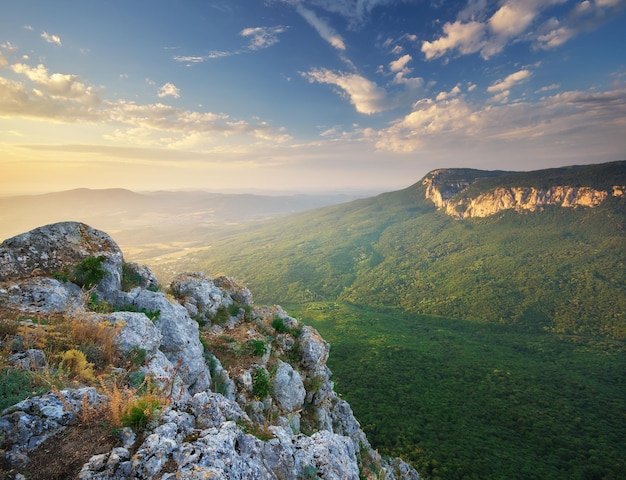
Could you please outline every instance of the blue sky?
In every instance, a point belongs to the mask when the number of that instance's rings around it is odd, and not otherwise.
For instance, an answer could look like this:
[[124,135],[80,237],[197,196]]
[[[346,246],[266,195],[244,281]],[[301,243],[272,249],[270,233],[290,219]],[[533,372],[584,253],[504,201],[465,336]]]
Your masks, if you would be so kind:
[[626,0],[264,0],[123,0],[92,1],[4,0],[0,9],[0,184],[1,194],[45,192],[81,187],[121,187],[139,190],[198,188],[219,191],[283,191],[392,190],[411,185],[432,169],[446,167],[521,170],[626,159]]

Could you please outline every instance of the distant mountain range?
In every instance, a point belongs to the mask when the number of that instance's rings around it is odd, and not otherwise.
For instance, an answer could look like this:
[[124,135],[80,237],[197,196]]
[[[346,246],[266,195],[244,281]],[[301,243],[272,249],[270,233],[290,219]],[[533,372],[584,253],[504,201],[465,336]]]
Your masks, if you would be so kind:
[[441,315],[468,320],[525,324],[530,328],[543,328],[555,331],[626,338],[626,268],[626,161],[518,173],[457,169],[436,170],[406,189],[262,223],[222,240],[213,237],[210,249],[198,251],[156,269],[164,275],[191,268],[233,275],[249,285],[263,301],[304,303],[311,300],[341,301],[370,306],[397,306],[409,312]]
[[276,195],[228,194],[199,191],[165,191],[138,193],[124,189],[77,189],[67,191],[36,195],[0,197],[0,241],[39,226],[62,221],[80,221],[111,233],[122,246],[132,252],[140,252],[152,247],[158,250],[176,251],[226,226],[259,221],[352,200],[364,195],[354,194],[312,194]]

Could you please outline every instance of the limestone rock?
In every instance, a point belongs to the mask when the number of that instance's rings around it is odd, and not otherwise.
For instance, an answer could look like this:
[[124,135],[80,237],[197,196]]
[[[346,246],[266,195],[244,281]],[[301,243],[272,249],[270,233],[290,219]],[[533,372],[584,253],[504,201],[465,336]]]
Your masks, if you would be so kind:
[[286,412],[293,412],[298,410],[303,406],[306,395],[306,391],[300,376],[289,364],[280,360],[274,377],[273,396],[279,407]]
[[65,266],[74,265],[88,257],[104,256],[103,268],[108,272],[100,283],[102,290],[119,290],[121,282],[121,271],[123,260],[122,252],[109,235],[82,223],[74,222],[61,222],[37,228],[6,240],[0,244],[0,281],[7,280],[15,280],[38,275],[48,275],[62,271]]

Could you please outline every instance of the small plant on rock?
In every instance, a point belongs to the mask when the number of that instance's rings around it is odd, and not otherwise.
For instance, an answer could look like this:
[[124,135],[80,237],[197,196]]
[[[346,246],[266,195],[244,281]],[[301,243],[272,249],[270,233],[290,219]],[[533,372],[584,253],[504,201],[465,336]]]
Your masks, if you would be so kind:
[[263,368],[257,368],[254,372],[252,376],[253,392],[255,398],[260,400],[266,397],[270,394],[271,382],[269,373]]
[[267,343],[262,340],[256,339],[251,339],[246,342],[247,347],[247,351],[252,355],[257,356],[262,356],[266,354],[269,348]]
[[105,277],[106,269],[102,266],[107,257],[102,255],[97,257],[87,257],[75,266],[73,271],[70,276],[69,280],[86,289],[90,289],[98,285],[100,281]]

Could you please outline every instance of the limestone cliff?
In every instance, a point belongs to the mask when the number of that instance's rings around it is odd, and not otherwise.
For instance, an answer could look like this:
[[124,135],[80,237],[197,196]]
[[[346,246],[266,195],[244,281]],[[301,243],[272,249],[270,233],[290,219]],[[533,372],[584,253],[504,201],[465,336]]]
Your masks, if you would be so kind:
[[[280,306],[254,306],[251,293],[229,277],[210,278],[201,273],[180,274],[165,293],[147,268],[124,262],[122,252],[108,235],[79,223],[68,222],[41,227],[0,244],[0,348],[5,377],[46,379],[54,388],[46,393],[26,390],[22,400],[0,413],[0,478],[161,479],[306,479],[420,479],[416,471],[400,459],[385,459],[372,449],[349,405],[334,391],[331,373],[326,364],[330,347],[316,331],[288,315]],[[131,407],[122,411],[131,416],[114,435],[110,432],[89,443],[86,432],[104,417],[109,421],[121,421],[116,409],[125,401]],[[66,456],[82,459],[74,471],[56,452],[66,447]],[[78,457],[66,444],[78,434],[76,448],[87,452],[86,458]],[[41,470],[54,463],[68,469],[46,473]],[[80,345],[70,348],[66,337],[78,334]],[[87,332],[97,332],[98,343],[85,343]],[[112,339],[108,358],[101,346]]]
[[[589,186],[552,185],[547,187],[521,186],[498,186],[482,189],[475,189],[469,193],[469,187],[480,182],[486,178],[492,178],[506,172],[481,172],[482,174],[473,173],[459,177],[458,172],[448,169],[431,171],[421,182],[425,189],[425,197],[433,202],[437,208],[458,219],[490,216],[504,210],[527,211],[535,212],[545,206],[552,205],[567,208],[586,207],[593,208],[598,206],[609,197],[623,197],[626,193],[626,185],[613,185],[605,189],[600,189]],[[492,174],[488,177],[483,174]]]

